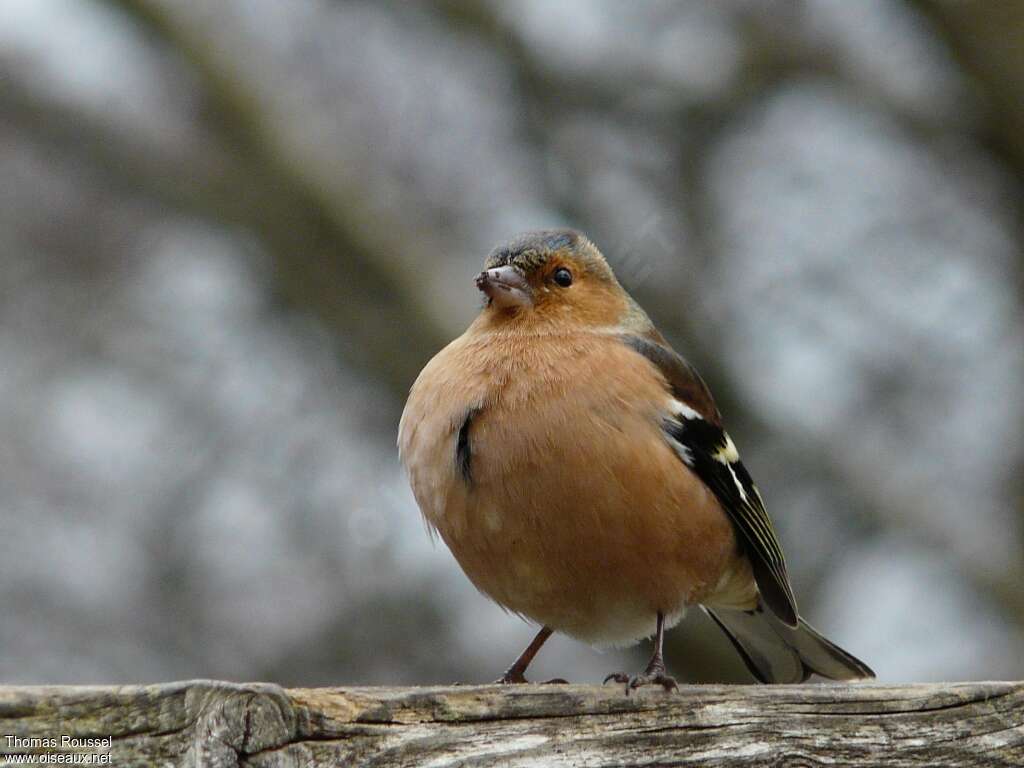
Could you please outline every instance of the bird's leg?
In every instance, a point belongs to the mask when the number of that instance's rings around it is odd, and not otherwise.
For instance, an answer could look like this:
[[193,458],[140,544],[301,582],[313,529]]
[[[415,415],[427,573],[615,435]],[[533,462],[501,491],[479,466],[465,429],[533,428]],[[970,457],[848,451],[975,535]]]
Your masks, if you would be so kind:
[[679,688],[676,680],[666,674],[666,669],[663,657],[664,617],[660,610],[657,614],[657,626],[653,654],[644,672],[631,678],[623,673],[614,673],[606,677],[604,681],[606,683],[611,680],[621,683],[626,684],[626,693],[645,685],[659,684],[667,691]]
[[667,674],[663,656],[664,622],[664,615],[658,611],[654,651],[650,660],[643,673],[633,678],[629,683],[629,689],[635,689],[644,685],[655,684],[663,686],[666,691],[678,688],[676,680]]
[[[494,682],[498,684],[519,684],[528,682],[524,676],[525,671],[541,647],[552,634],[553,630],[544,625],[532,641],[508,669],[501,678]],[[544,682],[553,683],[564,683],[567,681],[560,679],[554,679]]]

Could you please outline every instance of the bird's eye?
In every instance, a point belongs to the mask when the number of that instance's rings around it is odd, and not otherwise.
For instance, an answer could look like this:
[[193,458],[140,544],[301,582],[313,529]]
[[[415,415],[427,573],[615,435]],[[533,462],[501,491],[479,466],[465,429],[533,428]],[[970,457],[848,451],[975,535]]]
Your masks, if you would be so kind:
[[553,272],[553,279],[560,287],[569,287],[573,281],[573,276],[570,270],[564,267],[560,267]]

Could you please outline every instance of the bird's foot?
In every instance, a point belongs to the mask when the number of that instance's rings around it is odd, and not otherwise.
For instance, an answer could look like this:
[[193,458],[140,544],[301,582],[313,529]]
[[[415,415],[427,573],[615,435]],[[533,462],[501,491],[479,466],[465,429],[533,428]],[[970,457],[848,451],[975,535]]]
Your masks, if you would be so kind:
[[[506,685],[517,684],[526,684],[530,682],[525,677],[521,671],[510,669],[500,678],[494,681],[494,684]],[[560,678],[553,678],[548,680],[539,682],[539,684],[568,684],[567,680]]]
[[647,685],[661,685],[666,692],[678,689],[678,683],[674,678],[666,674],[664,666],[649,666],[642,674],[631,677],[622,672],[609,674],[603,681],[604,685],[611,681],[626,685],[625,692],[628,696],[631,691]]
[[678,683],[674,678],[662,672],[654,674],[643,673],[634,677],[629,681],[627,689],[627,696],[630,691],[646,685],[660,685],[667,693],[678,689]]
[[494,681],[494,684],[506,685],[517,684],[525,684],[529,682],[521,671],[510,669],[504,673],[502,677]]

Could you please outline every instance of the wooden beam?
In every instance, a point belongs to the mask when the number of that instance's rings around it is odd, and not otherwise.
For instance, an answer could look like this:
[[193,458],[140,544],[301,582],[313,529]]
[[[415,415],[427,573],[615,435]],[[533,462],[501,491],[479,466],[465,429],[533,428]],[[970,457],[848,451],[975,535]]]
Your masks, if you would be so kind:
[[[900,685],[684,686],[675,694],[647,688],[626,697],[621,686],[556,685],[287,689],[268,684],[236,684],[203,680],[155,685],[22,687],[0,685],[0,765],[7,755],[41,755],[73,750],[107,765],[256,766],[632,766],[636,765],[721,766],[986,766],[1024,766],[1024,682],[1000,682]],[[107,740],[68,748],[47,746],[47,739],[60,744],[65,738]]]

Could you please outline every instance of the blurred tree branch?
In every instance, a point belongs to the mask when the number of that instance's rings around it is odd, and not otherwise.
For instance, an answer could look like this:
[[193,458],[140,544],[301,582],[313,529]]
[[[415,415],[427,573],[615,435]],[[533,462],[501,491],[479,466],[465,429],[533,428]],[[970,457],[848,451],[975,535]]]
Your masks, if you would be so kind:
[[[988,108],[982,138],[996,155],[1002,158],[1015,174],[1019,188],[1024,188],[1024,43],[1024,2],[983,2],[979,0],[912,0],[913,4],[931,20],[936,30],[945,40],[962,70],[970,76]],[[992,587],[1002,599],[1011,601],[1020,620],[1024,624],[1024,596],[1018,586],[1024,581],[1024,563],[1020,569]],[[1017,261],[1017,293],[1024,299],[1024,250],[1020,250]],[[1024,243],[1024,203],[1017,196],[1017,243]],[[1014,489],[1019,514],[1024,518],[1024,480],[1018,479]],[[1020,466],[1018,478],[1024,477],[1024,466]]]
[[987,122],[988,144],[1016,167],[1018,176],[1024,177],[1024,47],[1021,42],[1024,37],[1024,4],[1017,2],[984,2],[980,0],[914,0],[914,5],[930,18],[938,32],[943,36],[960,65],[983,95],[991,113]]
[[430,244],[416,242],[419,233],[404,232],[400,222],[363,226],[368,213],[360,203],[357,189],[344,200],[329,199],[284,158],[263,127],[259,109],[242,80],[218,67],[202,42],[177,23],[174,15],[145,0],[111,0],[112,4],[142,24],[159,42],[180,54],[197,72],[209,105],[212,128],[230,160],[228,168],[159,166],[141,175],[153,191],[204,215],[215,215],[253,230],[266,242],[276,263],[276,274],[283,295],[291,302],[313,312],[334,333],[344,354],[354,362],[373,370],[398,403],[427,357],[445,342],[436,311],[425,304],[413,278],[392,253],[420,248],[429,253]]

